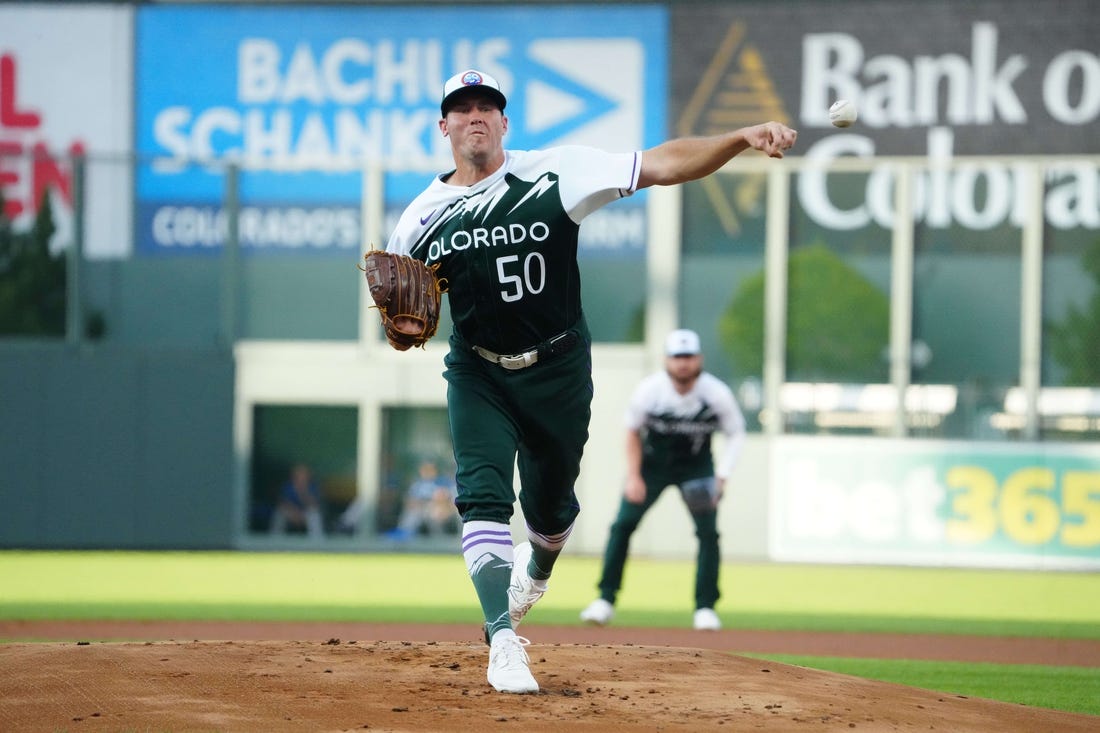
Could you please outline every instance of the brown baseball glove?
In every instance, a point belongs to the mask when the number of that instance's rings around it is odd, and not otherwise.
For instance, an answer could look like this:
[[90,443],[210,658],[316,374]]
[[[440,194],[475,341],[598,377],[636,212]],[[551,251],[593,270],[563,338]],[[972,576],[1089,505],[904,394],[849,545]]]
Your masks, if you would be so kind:
[[365,255],[365,264],[359,267],[365,274],[371,295],[379,311],[387,339],[393,348],[403,351],[413,347],[422,347],[436,334],[440,312],[441,294],[446,291],[446,281],[435,274],[440,264],[430,266],[412,257],[373,249]]

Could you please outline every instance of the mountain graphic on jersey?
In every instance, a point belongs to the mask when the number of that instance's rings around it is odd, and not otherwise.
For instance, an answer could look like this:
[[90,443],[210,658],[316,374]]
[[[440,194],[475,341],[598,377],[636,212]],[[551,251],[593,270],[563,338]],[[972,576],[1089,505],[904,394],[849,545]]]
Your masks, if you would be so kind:
[[470,572],[471,575],[476,575],[480,573],[484,570],[510,570],[512,564],[505,561],[497,555],[490,552],[485,552],[479,556],[471,563]]
[[576,261],[579,226],[564,210],[558,188],[558,174],[544,169],[531,172],[529,181],[509,171],[481,190],[457,197],[441,210],[413,250],[413,255],[430,263],[440,263],[438,274],[449,282],[449,305],[459,334],[466,340],[499,353],[518,353],[574,325],[581,314],[580,275]]
[[[558,178],[556,174],[545,172],[533,181],[524,181],[512,173],[507,173],[497,182],[487,188],[455,200],[438,216],[422,241],[414,250],[414,255],[422,257],[425,253],[427,262],[442,261],[446,269],[448,255],[458,255],[469,250],[521,245],[526,241],[536,242],[547,238],[551,231],[549,227],[564,215],[556,189]],[[576,227],[566,216],[562,225]]]

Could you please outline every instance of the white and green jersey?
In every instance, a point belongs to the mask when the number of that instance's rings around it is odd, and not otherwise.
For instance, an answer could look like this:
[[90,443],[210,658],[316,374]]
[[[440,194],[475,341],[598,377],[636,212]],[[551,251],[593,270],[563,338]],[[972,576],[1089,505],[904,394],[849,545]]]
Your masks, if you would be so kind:
[[[659,371],[644,378],[635,390],[627,408],[625,419],[627,428],[641,432],[643,449],[643,470],[651,469],[665,475],[678,475],[686,479],[711,473],[723,478],[729,475],[737,460],[745,439],[746,427],[743,415],[730,388],[718,378],[707,372],[702,372],[690,390],[684,394],[678,393],[667,371]],[[723,432],[726,438],[723,452],[715,468],[711,448],[711,440],[714,432]]]
[[448,185],[440,175],[407,207],[390,238],[387,250],[441,265],[438,274],[447,280],[451,313],[457,335],[467,343],[505,354],[522,352],[572,327],[581,314],[581,287],[577,256],[579,224],[587,215],[616,199],[631,195],[636,190],[640,169],[641,153],[614,154],[582,146],[565,146],[539,151],[506,151],[506,162],[490,177],[470,187]]

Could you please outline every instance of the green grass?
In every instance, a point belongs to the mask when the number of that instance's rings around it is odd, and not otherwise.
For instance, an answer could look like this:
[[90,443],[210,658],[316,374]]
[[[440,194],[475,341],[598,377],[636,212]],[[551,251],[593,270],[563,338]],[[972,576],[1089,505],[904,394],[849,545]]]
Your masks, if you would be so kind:
[[[480,610],[460,555],[185,552],[48,552],[0,551],[0,619],[135,619],[406,622],[480,624]],[[998,635],[1100,640],[1100,575],[1087,573],[726,563],[721,571],[724,596],[718,608],[726,626],[741,629]],[[1100,716],[1100,669],[1088,668],[850,659],[769,655],[768,659],[948,692]],[[617,608],[617,624],[645,627],[687,627],[690,623],[694,567],[690,561],[659,561],[632,557]],[[530,624],[578,624],[577,611],[594,597],[599,558],[566,556],[559,561],[551,588]]]
[[[460,555],[185,552],[44,552],[0,551],[0,618],[90,618],[417,621],[478,621],[477,601]],[[744,628],[988,634],[1100,639],[1100,575],[1073,573],[726,563],[722,571],[723,598],[718,609],[728,625]],[[617,610],[621,623],[642,626],[686,626],[690,622],[693,570],[691,562],[631,559]],[[593,598],[600,565],[597,558],[567,556],[558,562],[552,591],[539,605],[539,623],[576,624],[576,612]],[[431,602],[425,602],[424,583],[431,587]]]
[[746,654],[753,657],[933,690],[951,694],[999,700],[1027,705],[1100,716],[1100,669],[1075,667],[1032,665],[1005,665],[977,663],[861,659],[773,654],[768,655]]

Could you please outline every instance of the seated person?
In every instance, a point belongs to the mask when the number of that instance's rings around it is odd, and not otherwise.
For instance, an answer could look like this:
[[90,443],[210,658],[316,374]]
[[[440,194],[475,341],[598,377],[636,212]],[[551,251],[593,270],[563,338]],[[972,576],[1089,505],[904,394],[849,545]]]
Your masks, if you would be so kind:
[[418,468],[418,477],[408,488],[397,527],[385,535],[391,539],[408,539],[422,532],[430,535],[456,534],[458,526],[458,517],[454,502],[457,495],[457,490],[453,480],[440,474],[438,465],[434,461],[424,460]]
[[304,533],[313,538],[323,537],[323,525],[320,490],[313,479],[311,470],[307,465],[300,463],[294,466],[286,483],[282,486],[270,530],[271,534],[296,533]]

